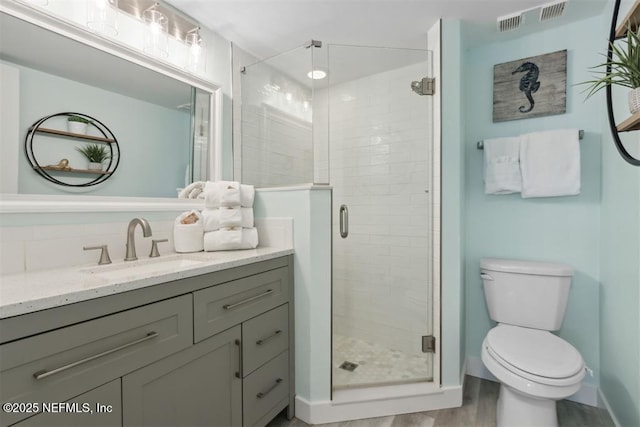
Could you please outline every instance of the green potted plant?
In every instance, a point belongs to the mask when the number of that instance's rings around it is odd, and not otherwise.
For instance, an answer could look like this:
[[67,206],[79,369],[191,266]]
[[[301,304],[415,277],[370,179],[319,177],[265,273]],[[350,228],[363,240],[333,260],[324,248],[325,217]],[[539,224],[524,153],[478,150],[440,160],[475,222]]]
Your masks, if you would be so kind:
[[88,144],[81,147],[76,147],[76,150],[85,156],[89,162],[88,170],[102,170],[103,166],[102,163],[107,160],[111,157],[109,151],[105,145],[97,144]]
[[69,115],[67,119],[68,130],[70,133],[81,134],[86,134],[88,125],[92,121],[77,115]]
[[[582,83],[590,85],[587,95],[588,98],[600,90],[608,86],[616,85],[626,87],[631,89],[629,93],[629,108],[631,113],[635,113],[640,110],[640,27],[634,30],[629,23],[627,27],[626,37],[617,44],[611,43],[612,58],[603,63],[591,68],[594,69],[605,67],[604,71],[600,71],[596,72],[599,78]],[[610,73],[606,71],[607,65],[611,67]]]

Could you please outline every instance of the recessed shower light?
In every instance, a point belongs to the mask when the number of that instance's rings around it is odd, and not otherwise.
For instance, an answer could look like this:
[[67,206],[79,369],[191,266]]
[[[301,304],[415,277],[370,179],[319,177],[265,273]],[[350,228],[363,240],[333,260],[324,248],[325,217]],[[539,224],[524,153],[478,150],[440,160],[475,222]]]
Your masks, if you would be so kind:
[[313,70],[308,73],[307,76],[312,79],[321,79],[325,78],[327,74],[325,71],[321,70]]

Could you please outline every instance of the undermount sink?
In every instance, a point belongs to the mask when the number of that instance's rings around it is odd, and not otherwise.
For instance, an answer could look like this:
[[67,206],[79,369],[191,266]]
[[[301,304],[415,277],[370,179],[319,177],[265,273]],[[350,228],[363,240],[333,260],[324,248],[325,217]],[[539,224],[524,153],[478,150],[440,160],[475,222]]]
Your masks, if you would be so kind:
[[160,274],[175,272],[183,268],[192,267],[205,263],[208,260],[186,255],[171,255],[162,257],[142,259],[135,261],[120,262],[109,265],[86,268],[80,270],[81,272],[94,275],[98,275],[107,279],[141,278],[154,276]]

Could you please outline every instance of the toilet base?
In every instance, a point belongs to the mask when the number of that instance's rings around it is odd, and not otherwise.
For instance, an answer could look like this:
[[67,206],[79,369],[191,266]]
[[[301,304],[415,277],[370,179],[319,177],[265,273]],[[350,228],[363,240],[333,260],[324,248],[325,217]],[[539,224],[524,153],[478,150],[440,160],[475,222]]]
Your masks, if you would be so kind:
[[558,427],[556,407],[556,401],[551,399],[539,399],[524,395],[501,383],[499,397],[497,407],[497,427]]

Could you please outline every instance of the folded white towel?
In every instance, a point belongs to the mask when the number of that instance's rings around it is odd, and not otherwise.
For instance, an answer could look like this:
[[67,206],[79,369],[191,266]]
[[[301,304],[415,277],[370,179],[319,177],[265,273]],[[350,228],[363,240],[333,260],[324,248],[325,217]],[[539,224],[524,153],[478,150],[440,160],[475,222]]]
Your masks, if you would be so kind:
[[580,193],[581,181],[579,134],[577,128],[530,133],[522,136],[520,155],[522,178],[522,198],[576,195]]
[[253,185],[242,184],[240,193],[241,197],[241,207],[251,208],[253,207],[255,195],[255,189]]
[[258,247],[258,233],[256,228],[240,229],[242,228],[229,228],[215,231],[207,232],[204,235],[204,251],[211,251],[234,250],[241,249],[250,249]]
[[217,230],[223,228],[235,227],[250,228],[254,227],[254,214],[252,208],[228,208],[208,209],[202,210],[202,219],[205,232]]
[[[179,253],[198,252],[203,250],[203,236],[204,234],[203,223],[199,214],[195,211],[190,211],[182,214],[177,217],[174,223],[174,231],[173,229],[175,251]],[[189,224],[182,224],[181,220],[190,215],[194,215],[198,217],[197,222]]]
[[233,181],[207,181],[204,188],[205,207],[210,208],[241,206],[240,183]]
[[522,185],[519,158],[520,144],[521,138],[519,137],[510,137],[487,139],[484,140],[484,170],[485,194],[508,194],[521,191]]

